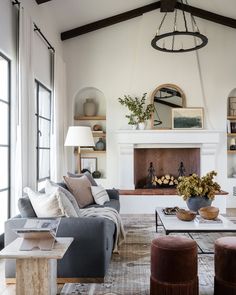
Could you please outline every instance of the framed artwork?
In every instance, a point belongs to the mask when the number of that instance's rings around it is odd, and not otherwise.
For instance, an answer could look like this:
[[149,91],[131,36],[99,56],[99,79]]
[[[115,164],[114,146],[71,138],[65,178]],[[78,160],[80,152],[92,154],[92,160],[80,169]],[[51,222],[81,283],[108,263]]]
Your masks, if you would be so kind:
[[204,125],[204,115],[203,108],[172,108],[172,129],[203,129]]
[[97,158],[95,157],[85,157],[81,158],[81,172],[84,169],[86,169],[90,171],[90,173],[94,173],[92,172],[97,171]]

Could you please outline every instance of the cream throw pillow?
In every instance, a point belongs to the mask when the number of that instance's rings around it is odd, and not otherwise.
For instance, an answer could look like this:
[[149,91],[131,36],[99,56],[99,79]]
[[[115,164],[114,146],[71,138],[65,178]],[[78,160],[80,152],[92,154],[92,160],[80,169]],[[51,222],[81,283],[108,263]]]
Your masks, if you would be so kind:
[[91,186],[91,191],[93,196],[96,203],[100,205],[104,205],[105,202],[110,201],[109,196],[105,189],[106,188],[104,188],[100,185],[98,186]]
[[72,193],[76,200],[80,208],[83,208],[91,204],[94,204],[94,200],[91,191],[91,184],[87,177],[85,176],[84,176],[77,178],[70,177],[64,176],[64,179],[67,186],[70,192]]
[[[45,183],[45,190],[46,194],[50,194],[54,192],[55,190],[55,189],[59,188],[60,191],[65,195],[72,205],[72,206],[79,217],[80,213],[79,211],[80,209],[75,198],[71,193],[70,191],[60,186],[48,179],[47,179]],[[70,204],[66,206],[70,208],[71,208]],[[73,212],[73,209],[69,209],[72,210]]]
[[24,189],[24,192],[27,193],[37,216],[38,217],[42,218],[47,217],[60,217],[64,216],[69,217],[76,217],[78,216],[70,202],[65,195],[61,192],[59,188],[55,189],[54,193],[48,194],[44,194],[37,192],[35,192],[31,189],[27,187],[27,188]]

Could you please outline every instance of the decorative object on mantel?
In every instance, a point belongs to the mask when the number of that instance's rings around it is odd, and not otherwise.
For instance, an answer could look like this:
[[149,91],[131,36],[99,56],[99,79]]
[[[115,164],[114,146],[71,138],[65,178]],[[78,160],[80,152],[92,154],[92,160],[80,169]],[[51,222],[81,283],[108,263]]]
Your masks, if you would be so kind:
[[215,197],[215,193],[220,191],[221,187],[218,183],[213,181],[213,178],[218,174],[214,171],[211,171],[204,176],[200,177],[195,173],[190,176],[184,176],[179,178],[179,182],[177,186],[177,193],[183,197],[186,202],[189,209],[193,211],[197,212],[200,208],[210,206]]
[[[165,13],[158,28],[155,36],[151,42],[152,47],[157,50],[164,52],[175,53],[179,53],[192,51],[197,50],[207,45],[208,39],[205,35],[201,34],[194,17],[191,12],[191,9],[189,9],[188,14],[183,10],[178,13],[176,6],[173,13],[169,14],[171,16],[173,16],[173,26],[171,26],[171,30],[164,25],[170,23],[168,16],[168,11],[164,11]],[[187,0],[179,0],[181,5],[189,6]]]
[[87,98],[84,104],[83,103],[84,115],[87,116],[95,116],[97,111],[97,109],[96,105],[94,101],[95,100],[91,98]]
[[185,95],[181,88],[174,84],[163,84],[157,87],[153,92],[151,96],[151,102],[153,102],[154,106],[154,111],[151,118],[151,128],[156,129],[171,129],[172,126],[171,113],[172,108],[185,108],[186,106],[186,100]]
[[172,108],[172,129],[203,129],[203,108]]
[[153,103],[151,103],[147,105],[146,102],[146,97],[147,93],[144,93],[141,99],[137,97],[134,98],[129,95],[124,95],[124,98],[118,98],[118,100],[121,104],[122,105],[126,106],[130,112],[130,114],[125,117],[129,119],[129,120],[128,124],[132,126],[138,126],[138,129],[142,130],[145,129],[145,125],[146,121],[150,119],[154,111],[154,107]]

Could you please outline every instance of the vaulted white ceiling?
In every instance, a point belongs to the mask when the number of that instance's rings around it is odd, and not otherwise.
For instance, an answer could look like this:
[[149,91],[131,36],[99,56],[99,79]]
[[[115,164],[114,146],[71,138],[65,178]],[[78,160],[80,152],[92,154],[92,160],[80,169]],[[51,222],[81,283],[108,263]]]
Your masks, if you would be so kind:
[[[108,17],[130,10],[155,2],[157,0],[54,0],[44,3],[39,6],[39,9],[46,9],[52,16],[55,22],[55,24],[59,32],[62,32],[71,29]],[[188,0],[188,3],[193,6],[203,9],[208,10],[212,12],[236,19],[236,0]]]

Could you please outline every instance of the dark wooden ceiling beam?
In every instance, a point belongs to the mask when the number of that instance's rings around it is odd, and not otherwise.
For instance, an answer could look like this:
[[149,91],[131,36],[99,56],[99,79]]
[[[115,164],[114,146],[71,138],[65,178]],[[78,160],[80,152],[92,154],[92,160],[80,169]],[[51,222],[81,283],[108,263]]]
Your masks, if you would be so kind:
[[160,11],[163,12],[173,12],[175,9],[176,4],[176,0],[161,0],[161,4]]
[[80,35],[88,33],[96,30],[116,24],[143,15],[143,14],[157,9],[160,8],[160,1],[157,1],[157,2],[134,9],[117,15],[100,20],[80,27],[70,30],[61,33],[61,40],[65,40],[76,37]]
[[34,0],[36,1],[38,5],[43,4],[43,3],[51,1],[52,0]]
[[[66,31],[61,33],[61,40],[65,40],[73,38],[93,31],[106,27],[140,16],[145,13],[161,8],[161,1],[158,1],[151,4],[144,6],[107,18],[88,24]],[[236,29],[236,20],[234,19],[217,14],[201,9],[191,6],[184,4],[182,4],[177,1],[176,4],[176,8],[180,9],[187,12],[191,12],[193,15],[203,19]],[[44,0],[35,0],[38,1],[46,1]]]
[[236,19],[231,18],[227,17],[217,14],[201,9],[191,6],[177,2],[175,7],[186,12],[190,12],[193,15],[206,20],[216,23],[233,28],[236,28]]

